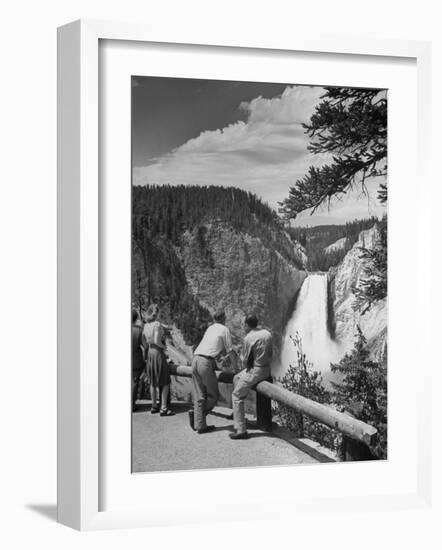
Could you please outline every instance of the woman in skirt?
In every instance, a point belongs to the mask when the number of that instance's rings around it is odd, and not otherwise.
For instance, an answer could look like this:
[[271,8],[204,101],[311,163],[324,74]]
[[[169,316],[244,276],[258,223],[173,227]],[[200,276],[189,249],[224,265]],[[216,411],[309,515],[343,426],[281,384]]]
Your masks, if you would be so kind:
[[[151,414],[159,412],[161,416],[172,416],[175,414],[167,408],[170,384],[170,377],[169,370],[165,353],[165,332],[163,327],[158,320],[159,309],[156,304],[151,304],[147,311],[146,318],[146,322],[144,326],[143,335],[145,342],[148,346],[146,366],[147,376],[150,388],[152,403]],[[161,408],[158,407],[157,400],[159,398],[161,404]]]

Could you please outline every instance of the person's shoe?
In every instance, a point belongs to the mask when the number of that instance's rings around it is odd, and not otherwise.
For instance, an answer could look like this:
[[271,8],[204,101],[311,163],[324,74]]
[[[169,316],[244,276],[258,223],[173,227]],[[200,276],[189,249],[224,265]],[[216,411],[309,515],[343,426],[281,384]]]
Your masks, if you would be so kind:
[[234,433],[230,433],[229,435],[230,439],[237,440],[247,439],[250,437],[248,433],[246,432],[242,433],[238,433],[236,432]]
[[197,430],[198,435],[199,434],[203,434],[207,433],[212,432],[215,430],[215,426],[211,425],[209,426],[205,426],[207,427]]
[[161,411],[160,410],[158,407],[152,407],[150,411],[151,414],[155,414]]
[[168,409],[164,410],[161,410],[160,412],[160,416],[174,416],[175,414],[174,412]]
[[194,423],[194,411],[192,410],[190,410],[188,411],[189,423],[192,430],[195,430]]

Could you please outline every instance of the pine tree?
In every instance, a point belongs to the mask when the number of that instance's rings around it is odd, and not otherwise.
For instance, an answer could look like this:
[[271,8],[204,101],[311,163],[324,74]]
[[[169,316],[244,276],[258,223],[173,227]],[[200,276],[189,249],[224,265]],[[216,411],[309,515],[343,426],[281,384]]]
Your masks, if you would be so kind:
[[342,375],[342,381],[338,383],[332,383],[334,389],[333,400],[340,409],[348,412],[357,418],[377,428],[378,432],[378,437],[374,446],[371,450],[379,458],[385,459],[387,455],[387,382],[386,363],[374,361],[370,358],[370,352],[367,347],[367,342],[360,328],[357,327],[357,336],[354,347],[351,353],[346,354],[338,364],[331,365],[332,372]]
[[[321,103],[317,107],[308,124],[303,125],[310,140],[309,151],[315,154],[332,154],[332,162],[319,168],[311,166],[306,176],[298,180],[290,190],[289,195],[280,205],[282,214],[289,218],[296,218],[297,214],[308,209],[314,211],[322,205],[329,205],[331,201],[344,195],[355,185],[360,185],[364,191],[366,178],[385,177],[387,173],[387,102],[385,90],[327,87]],[[387,201],[387,185],[384,180],[379,187],[378,198],[382,204]]]

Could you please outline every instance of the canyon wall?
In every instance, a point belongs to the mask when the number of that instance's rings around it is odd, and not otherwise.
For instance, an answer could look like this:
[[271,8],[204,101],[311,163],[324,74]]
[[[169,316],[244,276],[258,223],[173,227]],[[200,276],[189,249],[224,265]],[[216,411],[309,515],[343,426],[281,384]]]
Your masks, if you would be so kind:
[[329,312],[333,317],[331,324],[333,329],[335,339],[349,352],[352,348],[358,324],[359,325],[376,360],[381,360],[385,357],[387,348],[387,323],[388,315],[386,298],[376,303],[363,315],[354,310],[355,297],[352,291],[353,287],[358,285],[360,278],[364,276],[366,260],[361,259],[360,248],[372,249],[379,243],[380,237],[379,227],[376,225],[372,228],[361,232],[357,241],[338,266],[329,270]]

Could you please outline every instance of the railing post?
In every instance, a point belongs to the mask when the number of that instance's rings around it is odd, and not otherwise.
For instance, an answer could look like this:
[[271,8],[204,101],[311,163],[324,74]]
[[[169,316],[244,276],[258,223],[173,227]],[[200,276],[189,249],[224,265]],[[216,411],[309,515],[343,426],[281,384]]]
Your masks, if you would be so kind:
[[373,454],[368,446],[362,442],[353,439],[346,436],[344,436],[342,441],[342,445],[339,454],[342,461],[360,461],[377,460],[377,457]]
[[[272,412],[271,399],[259,392],[256,392],[256,407],[257,427],[265,431],[271,431],[272,427]],[[274,381],[271,376],[265,380],[271,383]]]

